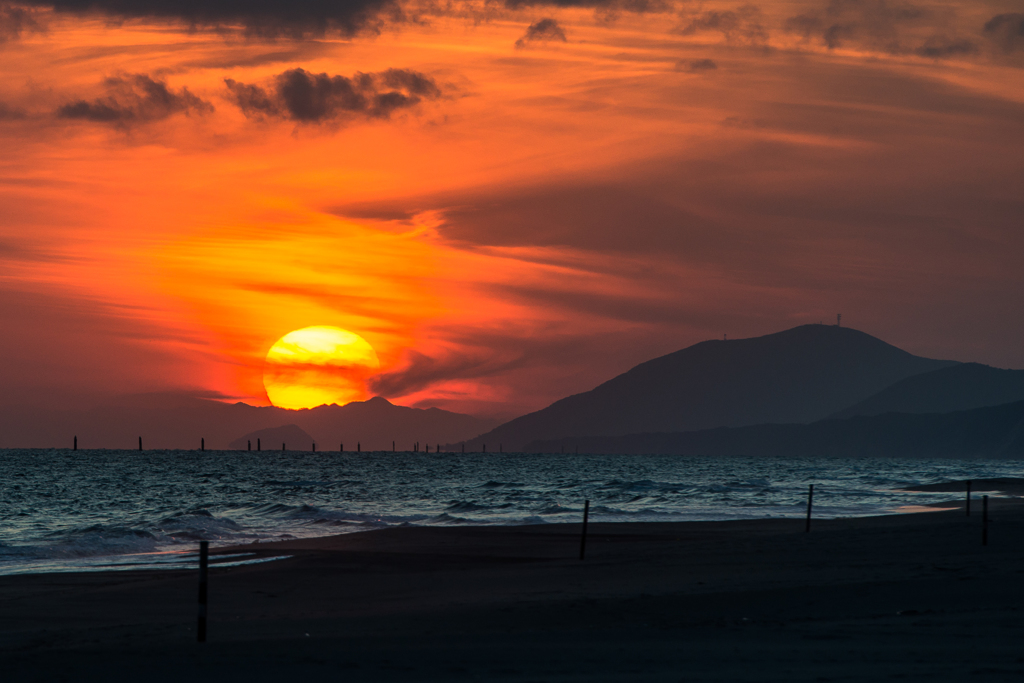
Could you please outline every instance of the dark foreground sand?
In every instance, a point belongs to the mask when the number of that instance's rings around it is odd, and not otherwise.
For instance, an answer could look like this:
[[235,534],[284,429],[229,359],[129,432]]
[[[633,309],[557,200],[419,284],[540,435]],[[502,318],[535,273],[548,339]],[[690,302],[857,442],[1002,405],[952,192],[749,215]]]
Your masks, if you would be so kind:
[[1009,502],[993,505],[989,546],[981,547],[980,500],[969,519],[962,510],[815,523],[807,535],[800,520],[716,523],[592,525],[586,562],[577,560],[579,525],[490,528],[401,528],[314,540],[252,546],[258,553],[293,553],[294,559],[210,572],[210,641],[195,644],[196,572],[163,572],[31,575],[0,578],[0,681],[764,681],[1024,681],[1024,508]]

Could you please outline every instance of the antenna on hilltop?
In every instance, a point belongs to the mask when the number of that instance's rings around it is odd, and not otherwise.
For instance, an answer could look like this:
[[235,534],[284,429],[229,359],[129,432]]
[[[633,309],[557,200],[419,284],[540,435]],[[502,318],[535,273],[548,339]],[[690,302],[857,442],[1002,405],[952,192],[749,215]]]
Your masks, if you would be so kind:
[[838,313],[837,316],[837,327],[840,327],[841,325],[841,313]]

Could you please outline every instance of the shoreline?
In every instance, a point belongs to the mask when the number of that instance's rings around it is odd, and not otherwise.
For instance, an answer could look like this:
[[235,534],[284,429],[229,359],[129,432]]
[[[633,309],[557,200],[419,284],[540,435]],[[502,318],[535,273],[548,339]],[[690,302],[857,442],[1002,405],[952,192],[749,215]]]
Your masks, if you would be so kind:
[[1024,634],[1019,567],[1024,565],[1024,500],[990,500],[989,546],[982,546],[980,510],[969,518],[961,510],[813,521],[808,534],[801,519],[736,520],[720,522],[593,523],[589,526],[586,560],[579,561],[580,523],[506,527],[395,527],[363,533],[216,548],[210,556],[251,551],[260,557],[285,552],[289,559],[229,568],[210,567],[210,641],[195,644],[197,572],[177,570],[0,576],[0,663],[18,679],[111,680],[111,662],[146,673],[148,680],[273,680],[296,675],[321,680],[397,681],[495,680],[526,681],[679,680],[685,670],[687,680],[813,680],[818,677],[865,681],[898,674],[943,681],[968,675],[981,665],[965,642],[984,648],[987,664],[1020,676],[1017,642]]

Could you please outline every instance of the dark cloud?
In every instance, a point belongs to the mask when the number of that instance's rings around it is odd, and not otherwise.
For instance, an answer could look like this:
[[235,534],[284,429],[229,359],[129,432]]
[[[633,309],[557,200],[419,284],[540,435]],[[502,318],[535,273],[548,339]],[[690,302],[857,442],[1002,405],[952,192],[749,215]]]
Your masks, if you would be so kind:
[[704,32],[717,32],[722,34],[727,41],[755,45],[762,45],[768,43],[769,35],[760,9],[753,5],[745,5],[735,10],[699,12],[688,17],[688,23],[678,30],[683,35],[691,35]]
[[25,113],[18,109],[12,107],[1,101],[0,102],[0,121],[11,120],[16,120],[25,118]]
[[1024,13],[1007,13],[994,16],[984,26],[984,31],[988,38],[1000,49],[1005,53],[1009,53],[1024,49]]
[[931,37],[923,45],[914,51],[921,56],[936,58],[941,58],[963,56],[975,54],[979,51],[977,44],[970,40],[966,39],[955,40],[942,37]]
[[438,99],[442,94],[440,87],[429,77],[411,70],[391,69],[376,73],[356,73],[352,78],[324,73],[316,74],[297,68],[280,73],[268,87],[241,83],[226,78],[225,83],[235,102],[248,118],[282,118],[307,123],[333,121],[350,116],[362,116],[370,118],[387,118],[395,111],[414,107],[425,99]]
[[564,30],[560,27],[556,20],[549,18],[544,18],[530,25],[527,29],[524,35],[515,42],[515,47],[520,49],[526,46],[529,42],[538,41],[546,41],[557,40],[565,43],[567,40]]
[[43,28],[36,18],[33,10],[6,4],[0,4],[0,44],[20,37],[25,32],[41,32]]
[[668,11],[673,4],[664,0],[504,0],[503,5],[510,9],[519,9],[529,7],[545,6],[569,8],[574,7],[593,8],[608,12],[654,13]]
[[459,379],[475,379],[491,376],[514,369],[526,361],[522,353],[512,355],[497,353],[453,353],[440,358],[433,358],[411,349],[407,354],[405,366],[397,371],[379,375],[370,380],[369,387],[372,393],[386,397],[394,397],[406,395],[426,388],[438,382]]
[[147,18],[184,21],[194,28],[229,30],[242,25],[244,34],[254,37],[308,37],[334,33],[353,35],[364,30],[378,30],[386,21],[402,19],[402,13],[397,0],[302,0],[298,2],[283,0],[28,0],[34,4],[53,7],[57,12],[78,13],[100,13],[110,16],[129,18]]
[[921,46],[914,48],[907,47],[905,33],[922,28],[940,29],[944,20],[931,9],[899,0],[829,0],[821,9],[800,14],[786,19],[785,32],[801,36],[807,41],[820,41],[829,49],[851,46],[897,54],[913,51],[926,56],[937,57],[968,54],[973,52],[970,41],[935,37],[930,38]]
[[677,63],[675,69],[679,71],[698,72],[718,69],[717,63],[710,59],[706,59],[686,60],[682,60]]
[[104,80],[107,96],[91,100],[78,100],[60,107],[56,113],[60,118],[85,120],[111,124],[122,127],[164,119],[178,113],[189,115],[193,113],[202,114],[213,111],[212,105],[196,96],[186,88],[175,91],[169,88],[165,82],[156,80],[145,74],[126,74]]

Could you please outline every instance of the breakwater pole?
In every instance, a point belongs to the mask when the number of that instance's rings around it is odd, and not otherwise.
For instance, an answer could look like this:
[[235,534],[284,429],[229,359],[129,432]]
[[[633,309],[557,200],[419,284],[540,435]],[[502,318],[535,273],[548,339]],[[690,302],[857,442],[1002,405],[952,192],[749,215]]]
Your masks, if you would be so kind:
[[396,444],[394,440],[393,441],[393,453],[396,452]]
[[205,451],[205,438],[201,438],[201,451]]
[[286,444],[284,443],[282,443],[282,446],[281,451],[284,452],[286,451]]
[[74,436],[73,445],[73,450],[76,451],[77,451],[77,436],[78,435]]
[[340,452],[343,453],[344,453],[344,446],[343,441],[340,445]]
[[580,559],[581,561],[585,559],[585,553],[589,513],[589,500],[585,500],[581,537],[580,546]]
[[983,515],[982,524],[982,546],[988,546],[988,496],[986,495],[982,497],[982,511]]
[[972,481],[967,479],[966,484],[966,497],[965,512],[966,516],[970,516],[971,506],[971,493]]
[[806,521],[805,528],[805,532],[809,532],[810,530],[812,513],[814,486],[812,483],[809,487],[807,506]]
[[361,442],[357,442],[357,453],[361,453]]
[[142,441],[142,437],[140,435],[138,438],[138,450],[141,452],[143,449]]
[[207,621],[207,601],[208,569],[208,551],[209,545],[208,541],[200,541],[199,571],[198,613],[197,630],[197,642],[202,643],[206,641]]

